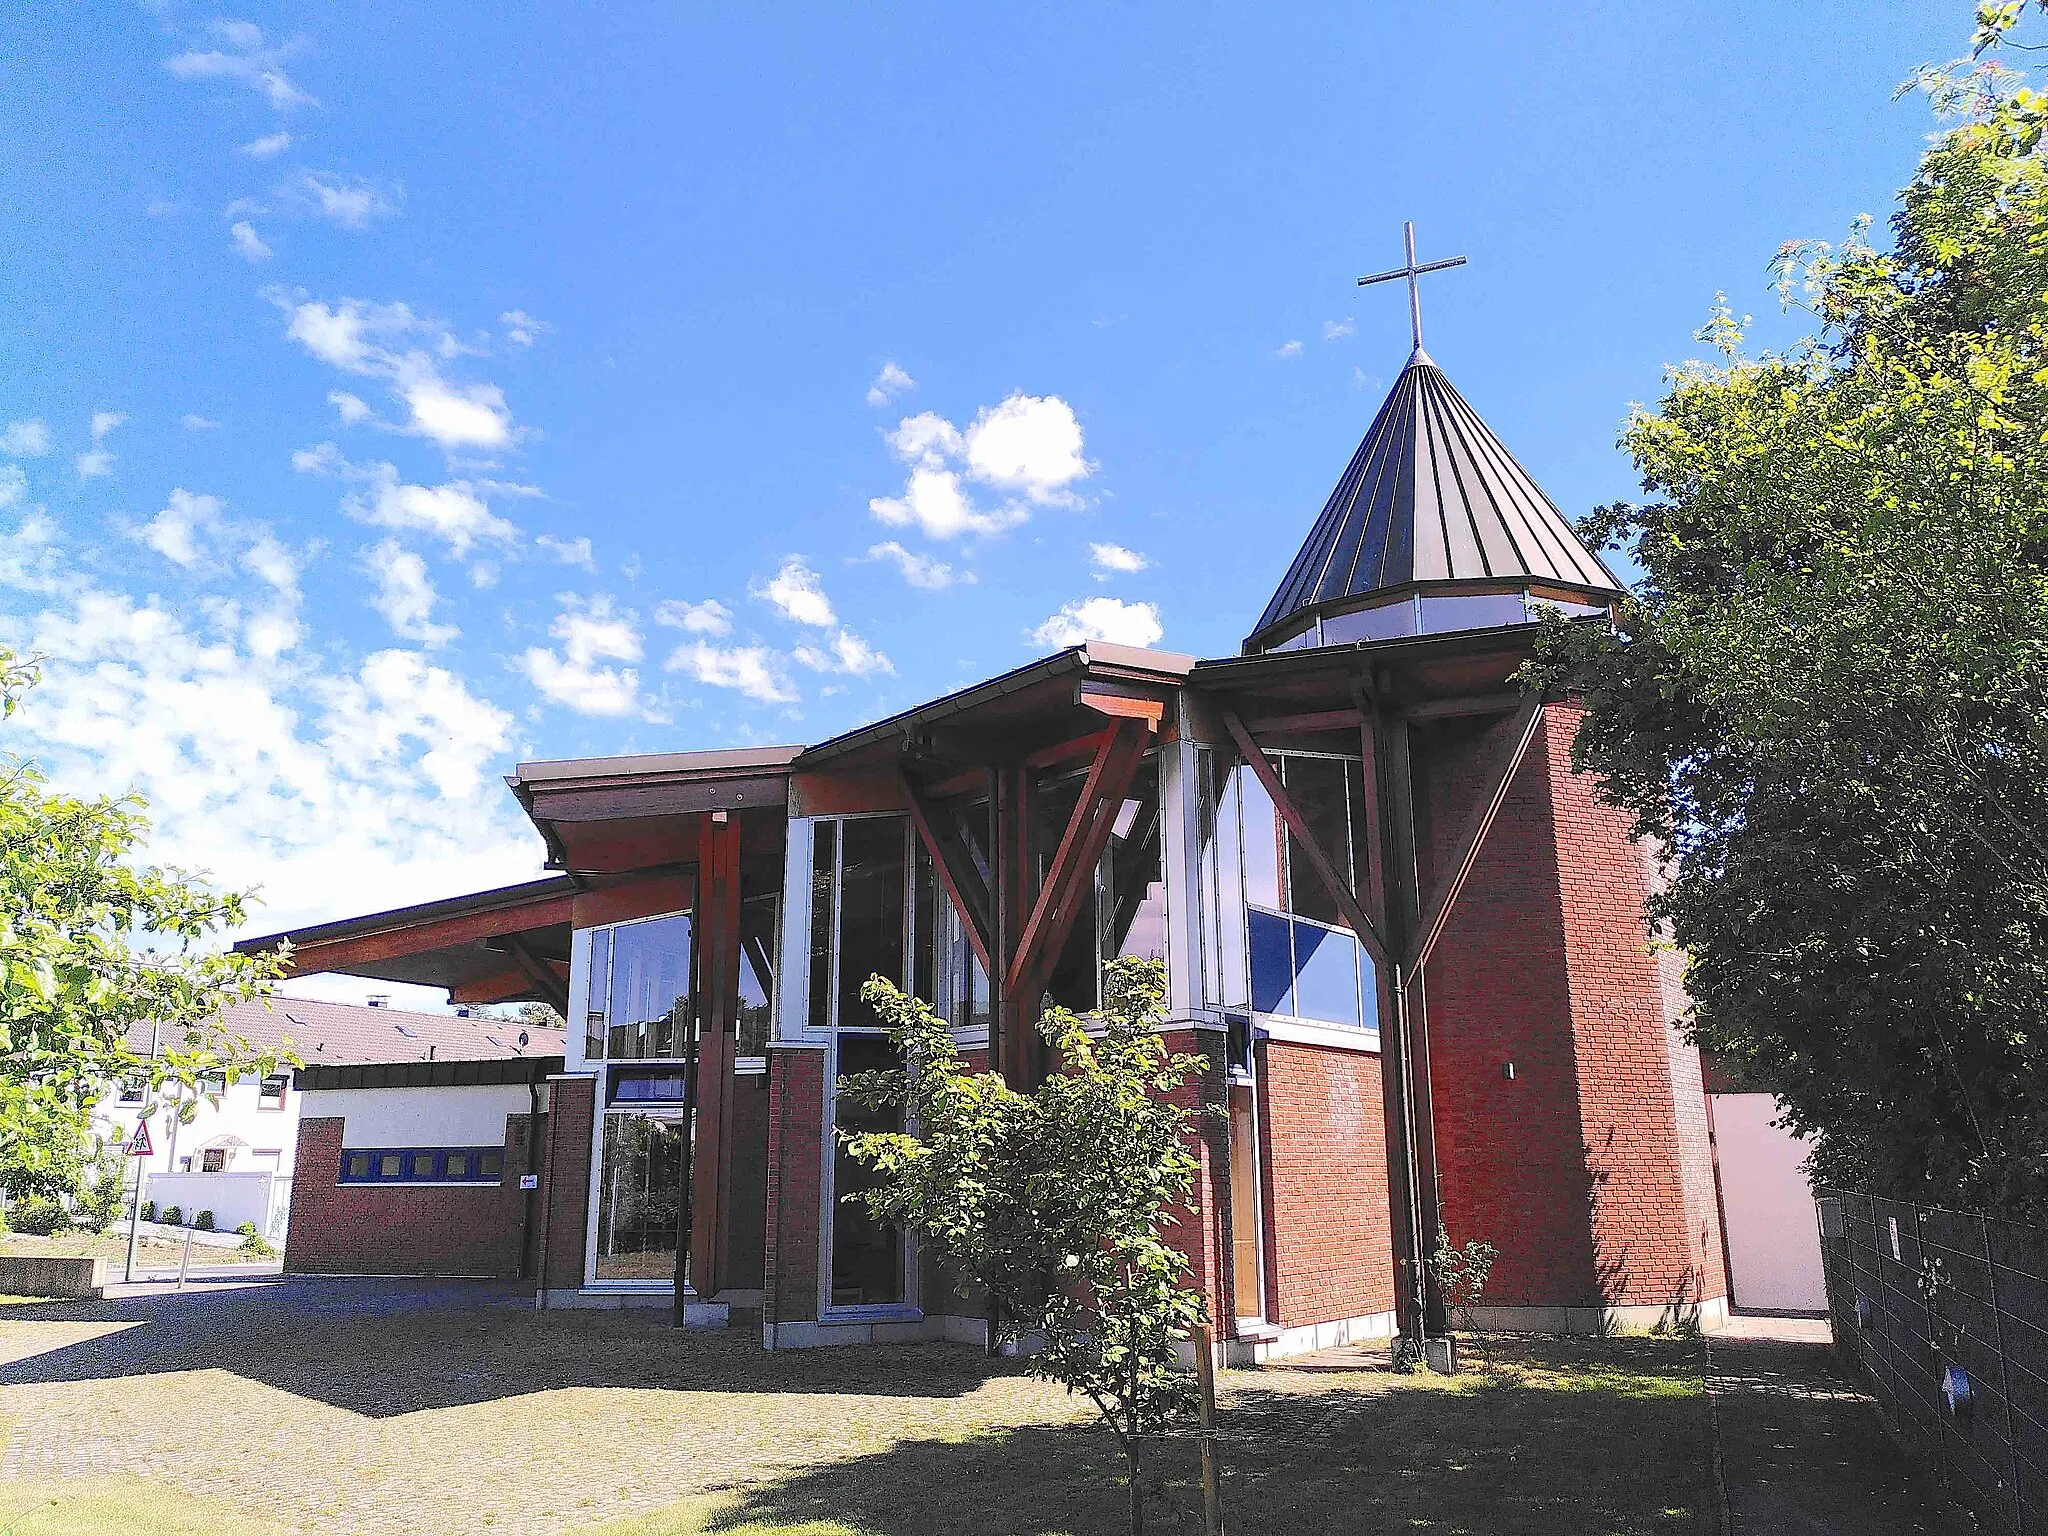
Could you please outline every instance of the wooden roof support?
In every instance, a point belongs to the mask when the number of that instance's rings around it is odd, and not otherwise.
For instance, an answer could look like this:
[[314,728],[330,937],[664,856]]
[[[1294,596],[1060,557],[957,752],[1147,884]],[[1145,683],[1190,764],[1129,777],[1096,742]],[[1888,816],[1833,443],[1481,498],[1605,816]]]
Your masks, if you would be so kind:
[[1301,813],[1288,796],[1276,770],[1234,709],[1224,706],[1220,712],[1224,724],[1253,773],[1257,777],[1341,915],[1367,949],[1377,967],[1387,964],[1387,946],[1382,934],[1367,915],[1350,885],[1339,873],[1332,858],[1319,844]]
[[529,977],[533,991],[567,1021],[569,1010],[568,984],[546,958],[540,955],[519,935],[511,935],[492,942],[492,947],[501,948],[512,957],[520,969]]
[[975,872],[958,861],[958,851],[938,835],[926,803],[907,775],[900,774],[903,795],[913,825],[932,862],[941,884],[962,921],[985,974],[993,976],[997,969],[992,963],[991,927],[984,887]]
[[1117,810],[1125,796],[1150,739],[1150,730],[1140,721],[1120,719],[1098,750],[1005,976],[1005,990],[1013,996],[1028,993],[1025,982],[1040,977],[1063,949],[1074,920],[1081,880],[1090,878],[1108,844]]
[[1455,904],[1475,866],[1479,850],[1497,818],[1512,781],[1527,754],[1543,716],[1544,701],[1540,693],[1531,693],[1524,698],[1513,722],[1510,747],[1492,779],[1490,792],[1476,806],[1456,845],[1458,853],[1449,866],[1450,873],[1432,895],[1417,928],[1409,954],[1403,958],[1402,975],[1410,978],[1419,975],[1447,924]]

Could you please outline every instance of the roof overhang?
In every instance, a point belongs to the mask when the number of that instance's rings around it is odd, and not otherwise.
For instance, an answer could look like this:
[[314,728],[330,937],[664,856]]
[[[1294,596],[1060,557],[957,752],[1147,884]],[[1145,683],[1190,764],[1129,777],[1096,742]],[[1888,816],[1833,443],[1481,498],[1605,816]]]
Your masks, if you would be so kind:
[[298,1069],[294,1080],[299,1091],[359,1090],[385,1088],[520,1085],[544,1083],[549,1076],[563,1072],[563,1056],[349,1064],[308,1064]]
[[506,781],[547,843],[550,865],[577,873],[599,875],[675,866],[696,861],[699,840],[698,818],[710,813],[772,809],[779,819],[787,803],[790,766],[803,750],[797,746],[773,747],[521,763]]
[[568,874],[243,940],[233,947],[244,955],[269,952],[288,940],[292,946],[291,969],[296,974],[332,973],[448,988],[456,1001],[497,1002],[532,998],[560,1006],[565,995],[574,899],[586,882]]

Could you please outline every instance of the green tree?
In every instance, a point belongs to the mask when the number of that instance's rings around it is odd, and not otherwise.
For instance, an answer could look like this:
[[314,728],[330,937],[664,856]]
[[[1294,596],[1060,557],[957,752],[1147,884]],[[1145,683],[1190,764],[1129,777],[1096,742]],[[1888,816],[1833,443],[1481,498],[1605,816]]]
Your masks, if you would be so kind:
[[[1587,708],[1574,755],[1671,855],[1670,878],[1653,907],[1687,957],[1694,1034],[1747,1078],[1782,1095],[1793,1128],[1821,1136],[1821,1178],[2041,1218],[2048,1210],[2048,541],[2048,163],[2041,151],[2044,101],[1983,59],[1922,78],[1957,120],[1932,144],[1900,198],[1885,250],[1860,226],[1842,247],[1790,244],[1776,258],[1781,294],[1817,320],[1816,334],[1791,351],[1750,358],[1725,302],[1702,333],[1721,359],[1675,370],[1660,406],[1636,412],[1623,433],[1648,499],[1601,509],[1586,522],[1590,539],[1624,545],[1645,573],[1614,634],[1552,623],[1526,681],[1574,691]],[[1979,49],[1995,46],[2019,8],[1991,6]]]
[[[250,958],[208,946],[215,934],[243,920],[243,897],[215,892],[176,872],[131,863],[148,829],[137,799],[76,798],[51,790],[35,765],[9,753],[0,757],[0,1182],[13,1194],[69,1194],[80,1185],[93,1102],[122,1079],[143,1081],[146,1104],[174,1084],[191,1090],[180,1113],[187,1120],[196,1111],[200,1078],[215,1071],[229,1078],[273,1070],[279,1058],[222,1029],[219,1016],[227,1004],[263,995],[282,968],[282,957]],[[10,718],[38,677],[37,666],[0,647],[0,718]],[[129,1041],[155,1023],[162,1046],[153,1060]]]
[[1189,1146],[1194,1116],[1172,1097],[1205,1066],[1201,1057],[1168,1054],[1157,1032],[1165,1013],[1165,970],[1157,961],[1120,959],[1105,967],[1104,1008],[1086,1019],[1057,1006],[1039,1024],[1059,1064],[1031,1094],[1013,1091],[997,1074],[968,1072],[945,1020],[880,977],[871,978],[861,995],[890,1027],[905,1056],[905,1071],[852,1074],[840,1088],[873,1109],[905,1111],[912,1130],[842,1133],[851,1155],[881,1175],[880,1186],[860,1194],[878,1219],[915,1233],[958,1275],[983,1285],[994,1297],[998,1344],[1030,1344],[1029,1369],[1093,1401],[1125,1455],[1132,1529],[1143,1530],[1143,1441],[1191,1411],[1194,1385],[1177,1352],[1204,1317],[1204,1301],[1186,1283],[1190,1265],[1166,1236],[1192,1195],[1197,1164]]

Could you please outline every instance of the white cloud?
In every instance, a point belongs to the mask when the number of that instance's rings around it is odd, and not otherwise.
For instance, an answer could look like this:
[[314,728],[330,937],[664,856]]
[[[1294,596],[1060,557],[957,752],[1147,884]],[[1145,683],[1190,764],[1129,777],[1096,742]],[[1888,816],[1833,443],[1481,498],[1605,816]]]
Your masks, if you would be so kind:
[[280,190],[280,197],[309,206],[337,226],[358,231],[366,229],[373,220],[398,213],[403,201],[403,189],[395,183],[388,187],[367,179],[336,172],[303,170]]
[[537,536],[535,543],[542,552],[559,563],[581,567],[588,571],[595,571],[594,553],[591,539],[587,536],[581,536],[573,540],[563,540],[544,533]]
[[399,637],[417,641],[430,648],[447,643],[459,635],[458,627],[432,622],[432,611],[437,598],[423,558],[402,548],[395,539],[386,539],[365,553],[365,568],[378,584],[370,603]]
[[271,534],[262,532],[242,555],[242,565],[279,592],[285,594],[296,594],[301,560]]
[[298,38],[277,46],[265,46],[260,28],[248,22],[225,20],[212,23],[213,33],[227,49],[192,49],[164,60],[164,67],[177,78],[192,80],[225,80],[240,84],[264,97],[273,108],[281,111],[318,103],[287,76],[282,66],[305,46]]
[[714,599],[708,599],[698,603],[676,600],[665,601],[656,608],[654,617],[657,624],[680,629],[688,633],[709,636],[724,636],[732,630],[732,613],[726,606]]
[[439,361],[466,350],[449,329],[419,316],[406,303],[378,304],[345,298],[333,306],[317,301],[293,301],[273,291],[271,295],[287,315],[286,335],[315,358],[345,373],[380,379],[407,408],[409,418],[399,430],[433,440],[446,451],[509,447],[518,437],[501,390],[489,382],[461,383],[444,377]]
[[733,690],[763,704],[795,703],[801,696],[780,669],[774,653],[762,646],[718,647],[701,640],[678,647],[664,664],[668,670],[682,672],[704,685]]
[[816,575],[799,556],[790,556],[774,576],[754,594],[768,602],[792,622],[814,627],[830,627],[838,623],[835,612]]
[[340,505],[346,514],[363,523],[399,531],[424,532],[442,540],[454,557],[467,557],[480,543],[515,544],[520,536],[515,525],[492,512],[483,498],[486,485],[459,479],[432,487],[400,481],[396,467],[387,462],[352,463],[331,443],[324,442],[312,448],[294,451],[292,465],[298,472],[338,476],[358,483],[359,488],[345,495]]
[[910,551],[894,540],[871,545],[866,553],[869,560],[887,560],[896,564],[905,582],[914,587],[931,590],[943,589],[955,584],[973,584],[977,579],[972,571],[959,571],[951,564]]
[[1274,350],[1274,356],[1284,360],[1296,359],[1302,356],[1304,351],[1304,345],[1299,339],[1290,339]]
[[638,662],[644,654],[635,615],[616,611],[607,595],[586,599],[567,593],[558,595],[562,610],[550,628],[550,635],[561,643],[561,653],[540,646],[527,649],[519,662],[529,680],[546,697],[582,713],[597,716],[621,716],[634,713],[638,706],[638,672],[632,667],[615,668],[598,664],[604,661]]
[[531,347],[540,336],[554,329],[551,325],[515,308],[502,313],[499,318],[500,323],[505,329],[504,336],[508,344],[523,348]]
[[1034,397],[1017,392],[994,408],[984,408],[965,434],[967,457],[975,478],[1000,487],[1021,491],[1034,501],[1066,504],[1071,499],[1065,488],[1088,475],[1091,467],[1083,456],[1083,433],[1070,405],[1058,396]]
[[1113,543],[1090,543],[1092,561],[1098,571],[1104,573],[1135,574],[1148,568],[1151,562],[1145,555]]
[[259,264],[272,258],[273,251],[248,221],[237,221],[229,227],[233,249],[246,260],[253,264]]
[[334,406],[343,425],[352,425],[362,422],[371,415],[371,408],[358,396],[348,391],[336,390],[330,392],[327,399]]
[[899,394],[915,387],[915,380],[894,361],[886,361],[866,392],[866,402],[872,406],[882,406]]
[[174,564],[189,570],[197,568],[206,558],[205,545],[218,530],[225,503],[217,497],[176,488],[169,493],[166,506],[136,532],[135,536]]
[[52,442],[46,423],[37,419],[9,422],[0,433],[0,455],[19,458],[45,456],[52,451]]
[[1084,601],[1070,602],[1032,631],[1030,638],[1039,645],[1064,648],[1094,640],[1141,647],[1153,646],[1164,633],[1154,603],[1129,602],[1100,595]]
[[1322,339],[1326,342],[1342,339],[1353,335],[1356,330],[1355,318],[1347,316],[1341,320],[1329,320],[1324,322],[1322,328]]
[[257,160],[270,160],[291,147],[292,136],[289,132],[279,131],[242,144],[238,149],[238,153]]
[[217,429],[221,424],[217,421],[196,413],[186,413],[180,419],[180,423],[183,428],[190,431],[201,431]]
[[126,413],[114,411],[95,411],[90,419],[90,431],[93,441],[97,443],[128,420]]
[[0,465],[0,511],[18,504],[25,498],[28,484],[25,472],[17,464]]
[[[995,407],[984,408],[964,432],[936,413],[927,411],[904,419],[884,439],[911,473],[901,496],[872,498],[870,513],[886,525],[919,527],[929,538],[948,539],[970,534],[992,534],[1027,520],[1031,504],[1074,506],[1078,500],[1070,487],[1093,471],[1084,456],[1082,430],[1068,403],[1055,396],[1035,397],[1017,392]],[[990,509],[977,506],[968,490],[968,481],[994,487],[1012,498],[1004,506]]]
[[114,455],[102,445],[107,435],[127,421],[126,413],[111,411],[96,411],[90,419],[90,432],[95,448],[76,459],[76,472],[82,478],[102,477],[111,474]]
[[895,675],[895,669],[890,659],[859,636],[842,627],[824,648],[807,645],[798,647],[791,653],[794,660],[811,669],[824,672],[840,672],[856,676],[880,674]]

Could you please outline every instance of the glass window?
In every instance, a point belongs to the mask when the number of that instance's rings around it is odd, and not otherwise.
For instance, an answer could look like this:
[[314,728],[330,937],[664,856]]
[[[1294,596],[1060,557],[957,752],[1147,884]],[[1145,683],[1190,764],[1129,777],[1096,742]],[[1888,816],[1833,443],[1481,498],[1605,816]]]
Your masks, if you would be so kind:
[[284,1106],[289,1079],[287,1074],[280,1073],[263,1076],[259,1085],[259,1108],[267,1110],[281,1110]]
[[780,897],[772,893],[743,900],[740,912],[741,963],[739,981],[737,1055],[744,1057],[764,1055],[772,1032],[775,957],[777,953]]
[[837,858],[839,823],[831,819],[815,822],[812,860],[809,964],[808,1025],[814,1029],[829,1028],[833,1020],[833,938],[836,920]]
[[216,1173],[225,1171],[228,1165],[227,1150],[219,1148],[202,1149],[201,1158],[201,1172]]
[[1422,597],[1420,601],[1420,626],[1423,633],[1440,633],[1523,624],[1529,618],[1521,593],[1460,596]]
[[434,1180],[437,1175],[438,1154],[431,1151],[422,1151],[411,1154],[410,1177],[416,1180]]
[[449,1180],[467,1179],[471,1174],[471,1159],[469,1154],[462,1152],[451,1152],[446,1155],[445,1166],[445,1175]]
[[686,1195],[688,1122],[681,1116],[628,1111],[605,1114],[600,1159],[599,1203],[594,1278],[600,1281],[674,1282],[679,1245],[687,1229]]
[[1237,784],[1242,820],[1242,870],[1244,901],[1250,905],[1283,911],[1281,824],[1277,811],[1261,780],[1246,766],[1241,764],[1232,772]]
[[[1154,754],[1140,763],[1124,801],[1109,810],[1112,832],[1093,879],[1080,895],[1067,943],[1048,980],[1047,992],[1054,1001],[1082,1012],[1100,1006],[1101,968],[1108,960],[1125,956],[1163,958],[1166,951],[1167,913],[1162,848],[1158,758]],[[1085,774],[1073,774],[1043,785],[1033,800],[1033,840],[1040,881],[1048,875],[1085,782]]]
[[610,1102],[633,1104],[657,1103],[682,1104],[687,1101],[687,1073],[681,1069],[618,1069],[610,1074]]
[[[1279,761],[1283,785],[1321,851],[1334,862],[1339,877],[1349,881],[1350,838],[1346,765],[1341,759],[1306,756],[1284,756]],[[1332,925],[1341,921],[1338,907],[1291,831],[1286,832],[1289,911]]]
[[134,1104],[142,1102],[145,1096],[146,1078],[140,1074],[132,1074],[122,1079],[119,1091],[119,1102],[123,1104]]
[[610,957],[603,1055],[615,1061],[683,1056],[691,1017],[692,918],[687,912],[615,926],[610,929]]
[[[835,1153],[834,1206],[832,1221],[831,1304],[836,1307],[898,1303],[904,1300],[904,1238],[899,1229],[878,1222],[859,1195],[876,1184],[877,1176],[851,1157],[841,1143]],[[841,1034],[838,1043],[838,1071],[842,1076],[872,1070],[900,1069],[903,1060],[886,1037],[870,1034]],[[834,1124],[843,1131],[898,1129],[901,1116],[894,1112],[874,1113],[847,1096],[834,1094]]]
[[396,1179],[402,1177],[405,1163],[404,1154],[395,1152],[381,1154],[378,1159],[378,1178]]
[[843,847],[839,887],[840,929],[837,963],[838,1023],[841,1027],[878,1027],[880,1022],[860,999],[859,993],[870,977],[877,974],[903,985],[905,976],[906,864],[908,819],[895,816],[850,818],[841,825]]
[[485,1149],[477,1155],[477,1173],[480,1178],[496,1181],[502,1177],[503,1155],[502,1149]]
[[1404,597],[1391,603],[1325,618],[1322,625],[1323,643],[1328,644],[1350,643],[1398,638],[1416,633],[1417,618],[1413,598]]
[[371,1171],[371,1156],[365,1152],[353,1152],[346,1155],[344,1166],[345,1177],[352,1180],[369,1179]]
[[1251,1006],[1256,1012],[1286,1015],[1293,1014],[1293,965],[1289,921],[1281,915],[1251,908],[1247,913],[1248,943],[1251,989]]
[[605,1023],[608,1016],[611,967],[612,930],[608,927],[600,927],[593,931],[591,938],[591,956],[586,1018],[585,1059],[601,1061],[606,1051]]

